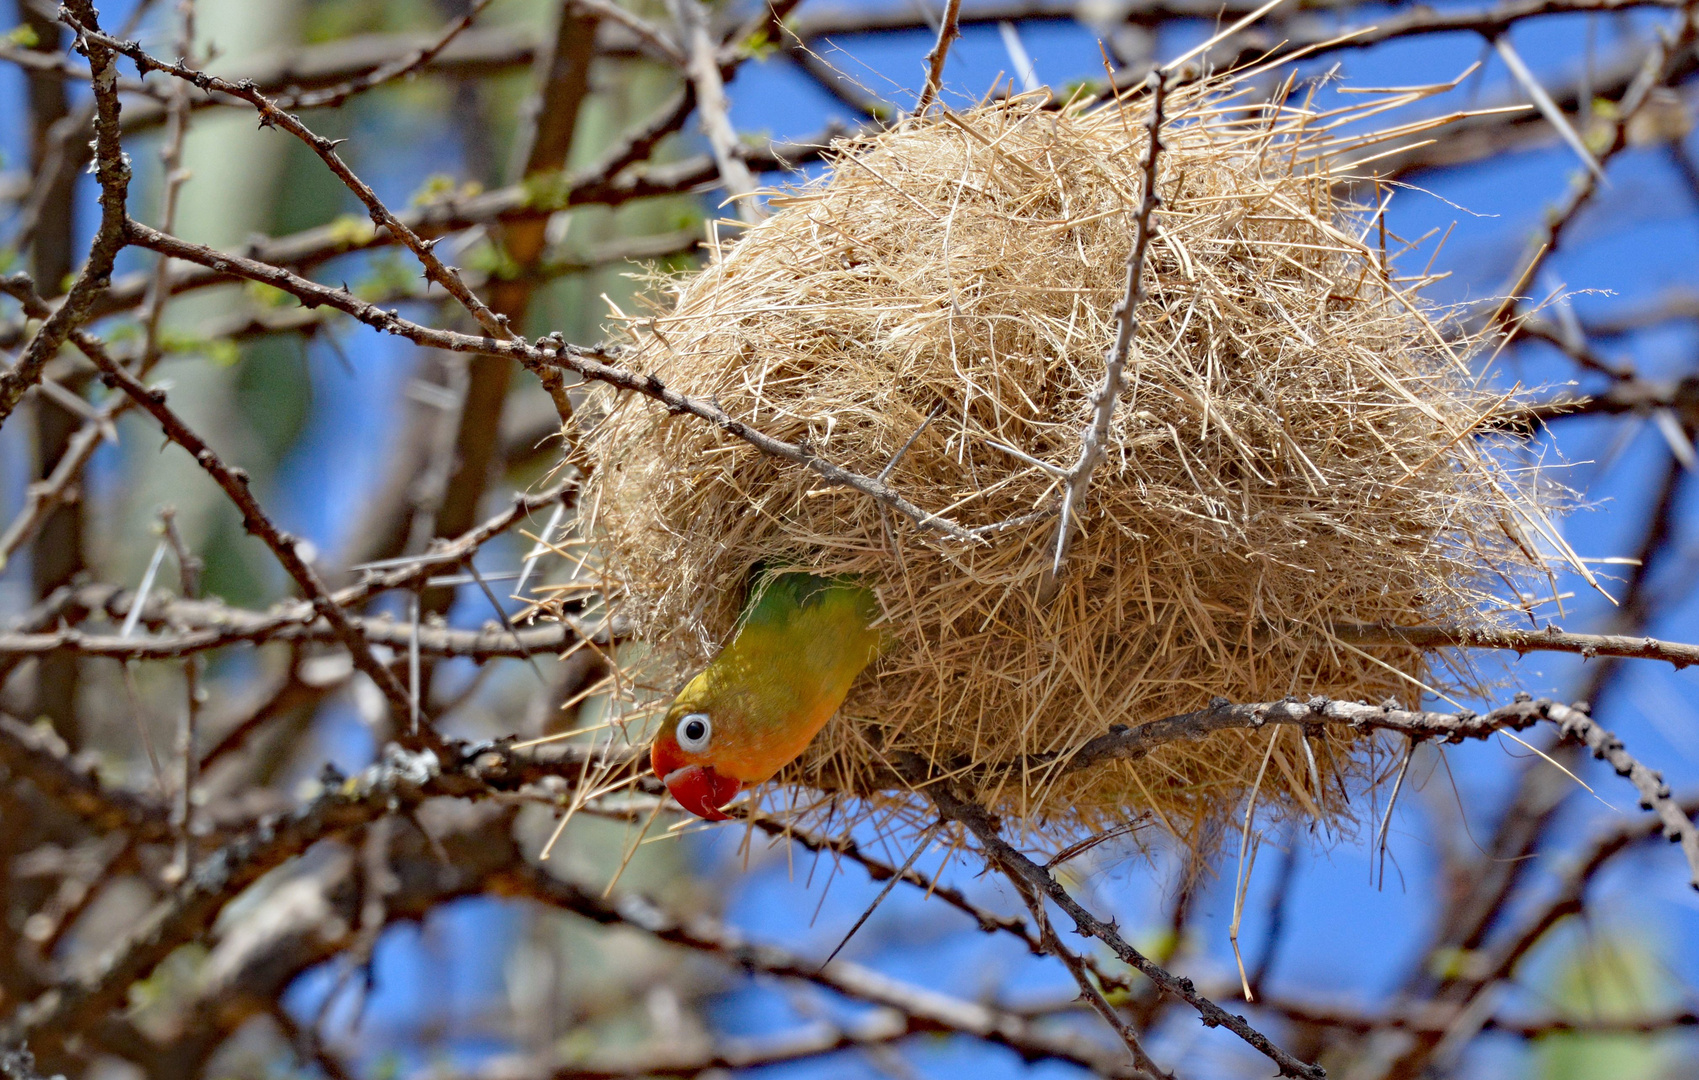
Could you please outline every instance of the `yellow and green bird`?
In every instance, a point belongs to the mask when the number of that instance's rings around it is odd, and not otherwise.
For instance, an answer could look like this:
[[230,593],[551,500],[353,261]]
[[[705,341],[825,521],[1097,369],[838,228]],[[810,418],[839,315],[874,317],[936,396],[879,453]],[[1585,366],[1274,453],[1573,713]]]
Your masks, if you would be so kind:
[[871,625],[880,612],[873,593],[852,579],[793,572],[758,574],[731,643],[686,685],[671,706],[651,747],[651,767],[684,809],[709,820],[726,820],[721,809],[746,787],[766,781],[803,751],[842,703],[854,681],[880,651],[884,636]]

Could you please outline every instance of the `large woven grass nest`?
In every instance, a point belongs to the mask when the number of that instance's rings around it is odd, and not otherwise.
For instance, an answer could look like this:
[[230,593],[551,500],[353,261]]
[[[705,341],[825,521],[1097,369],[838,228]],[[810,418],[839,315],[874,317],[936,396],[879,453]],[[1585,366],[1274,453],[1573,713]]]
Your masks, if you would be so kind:
[[901,751],[918,752],[997,810],[1058,837],[1148,813],[1189,846],[1203,845],[1242,803],[1266,756],[1258,803],[1276,812],[1334,819],[1374,765],[1368,743],[1336,730],[1323,735],[1235,731],[1086,770],[995,768],[1025,755],[1069,750],[1108,729],[1199,708],[1214,696],[1253,702],[1294,694],[1411,701],[1446,676],[1413,647],[1351,647],[1329,632],[1333,622],[1486,624],[1543,559],[1551,533],[1508,438],[1485,434],[1514,402],[1477,380],[1477,351],[1383,261],[1383,235],[1364,208],[1339,201],[1341,161],[1373,154],[1372,141],[1343,133],[1348,116],[1242,102],[1231,79],[1172,94],[1159,164],[1160,212],[1124,391],[1056,599],[1037,600],[1054,538],[1061,481],[992,442],[1066,469],[1076,461],[1123,293],[1146,142],[1142,99],[1050,112],[1033,96],[920,120],[838,147],[825,177],[772,200],[773,216],[717,249],[702,272],[676,281],[654,317],[629,320],[638,367],[782,440],[803,441],[833,463],[874,476],[938,409],[887,479],[905,499],[968,528],[1022,520],[973,544],[951,539],[688,416],[670,416],[647,399],[607,394],[583,443],[591,476],[581,504],[609,599],[646,645],[635,684],[665,696],[730,637],[752,564],[856,574],[876,589],[893,643],[776,792],[783,807],[822,807],[797,791],[856,792],[874,809],[913,798],[867,782]]

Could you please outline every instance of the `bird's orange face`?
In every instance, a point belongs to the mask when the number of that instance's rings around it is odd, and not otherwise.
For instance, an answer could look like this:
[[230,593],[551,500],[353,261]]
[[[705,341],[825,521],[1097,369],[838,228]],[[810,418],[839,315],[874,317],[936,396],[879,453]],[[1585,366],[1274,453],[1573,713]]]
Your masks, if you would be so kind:
[[708,713],[685,712],[675,717],[671,712],[651,747],[651,763],[655,775],[663,781],[678,803],[689,812],[711,821],[727,820],[729,816],[721,811],[743,788],[743,782],[716,770],[705,756],[712,737],[712,720]]

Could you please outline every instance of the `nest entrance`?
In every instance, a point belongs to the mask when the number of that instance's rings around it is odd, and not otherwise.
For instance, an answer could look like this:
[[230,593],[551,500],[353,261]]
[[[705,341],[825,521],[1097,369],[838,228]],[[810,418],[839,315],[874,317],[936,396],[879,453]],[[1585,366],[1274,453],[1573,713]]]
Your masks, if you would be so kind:
[[586,447],[594,469],[583,502],[616,606],[648,644],[649,684],[669,686],[710,658],[731,632],[751,564],[858,575],[877,591],[894,644],[783,780],[902,802],[905,793],[869,791],[899,753],[919,753],[991,807],[1060,837],[1147,811],[1195,847],[1242,802],[1266,755],[1258,803],[1284,813],[1333,819],[1345,812],[1341,785],[1363,775],[1369,750],[1346,734],[1228,732],[1087,770],[997,767],[1033,755],[1063,755],[1109,728],[1195,710],[1217,695],[1244,702],[1300,695],[1415,700],[1434,672],[1416,648],[1350,646],[1329,632],[1333,621],[1482,624],[1493,586],[1538,571],[1544,516],[1483,431],[1510,402],[1479,384],[1467,365],[1473,343],[1447,339],[1439,314],[1385,260],[1379,228],[1338,193],[1342,164],[1378,140],[1346,133],[1348,124],[1389,104],[1383,97],[1345,114],[1239,98],[1245,87],[1228,80],[1172,95],[1157,176],[1162,203],[1124,389],[1055,600],[1035,602],[1053,545],[1062,470],[1076,460],[1122,297],[1146,146],[1139,100],[1051,112],[1027,97],[940,119],[917,119],[839,148],[825,178],[771,201],[776,212],[673,288],[666,311],[632,324],[640,369],[845,467],[874,476],[913,438],[886,480],[909,501],[970,528],[1014,522],[976,545],[947,539],[703,423],[609,394]]

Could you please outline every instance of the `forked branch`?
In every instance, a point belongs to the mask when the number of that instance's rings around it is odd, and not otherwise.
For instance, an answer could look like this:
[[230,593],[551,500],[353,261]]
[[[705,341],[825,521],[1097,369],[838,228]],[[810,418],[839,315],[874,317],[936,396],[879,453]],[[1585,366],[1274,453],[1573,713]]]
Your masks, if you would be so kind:
[[979,841],[986,860],[1022,887],[1051,900],[1074,920],[1079,932],[1094,937],[1106,944],[1120,959],[1152,981],[1162,991],[1179,998],[1196,1010],[1206,1027],[1225,1027],[1276,1064],[1280,1075],[1301,1080],[1325,1080],[1327,1074],[1321,1066],[1305,1063],[1250,1026],[1242,1017],[1230,1013],[1198,991],[1190,979],[1175,976],[1125,941],[1116,927],[1100,919],[1078,903],[1052,875],[1002,838],[998,824],[984,807],[956,795],[947,780],[933,778],[924,762],[909,754],[899,763],[916,789],[924,791],[942,815],[965,826]]

